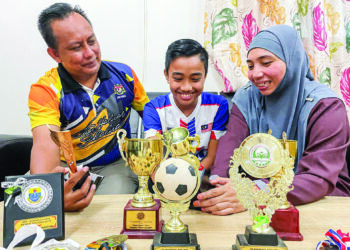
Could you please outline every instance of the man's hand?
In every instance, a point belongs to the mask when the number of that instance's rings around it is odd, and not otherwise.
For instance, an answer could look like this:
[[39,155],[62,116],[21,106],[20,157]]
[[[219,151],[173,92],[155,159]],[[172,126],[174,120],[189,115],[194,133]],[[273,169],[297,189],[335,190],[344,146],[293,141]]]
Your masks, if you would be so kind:
[[[78,211],[83,209],[89,205],[92,199],[96,189],[95,183],[91,187],[89,191],[89,189],[91,182],[91,175],[87,178],[81,188],[74,191],[72,190],[75,185],[84,175],[88,171],[88,167],[83,167],[77,172],[72,174],[69,178],[64,184],[64,207],[65,211]],[[69,172],[68,168],[60,167],[56,167],[53,172],[61,172],[65,174]]]
[[203,212],[207,212],[216,215],[226,215],[241,212],[246,210],[240,203],[236,196],[236,193],[233,187],[233,184],[229,178],[218,177],[211,181],[210,181],[212,185],[216,186],[215,188],[207,191],[203,193],[198,194],[197,198],[198,200],[194,202],[194,206],[201,207]]

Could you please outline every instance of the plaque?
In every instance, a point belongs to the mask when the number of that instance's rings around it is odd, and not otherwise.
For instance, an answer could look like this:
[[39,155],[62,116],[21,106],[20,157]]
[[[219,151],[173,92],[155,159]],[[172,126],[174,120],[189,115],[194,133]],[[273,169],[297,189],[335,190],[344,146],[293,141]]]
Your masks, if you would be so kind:
[[[159,217],[159,211],[161,206],[159,200],[154,199],[147,186],[149,177],[160,163],[163,158],[163,143],[162,139],[130,139],[126,138],[126,132],[124,129],[120,129],[117,133],[117,135],[120,152],[126,163],[138,177],[139,185],[138,191],[134,194],[133,199],[129,200],[124,208],[123,227],[121,234],[126,234],[131,239],[136,239],[140,238],[147,239],[152,239],[156,233],[161,231],[163,222]],[[165,159],[167,157],[168,153],[166,153],[164,157]]]
[[[236,236],[236,243],[231,247],[235,249],[288,249],[285,244],[270,225],[271,218],[275,210],[280,208],[285,204],[287,192],[292,189],[294,160],[289,154],[288,150],[285,146],[286,136],[284,132],[282,136],[284,144],[270,134],[258,133],[249,136],[241,143],[240,147],[235,150],[230,162],[230,177],[234,184],[237,196],[243,206],[247,208],[249,213],[253,219],[253,224],[246,226],[245,233]],[[246,174],[256,178],[270,178],[266,188],[262,190],[257,190],[253,181],[247,178]],[[244,172],[239,171],[241,166]]]
[[[15,234],[23,225],[36,224],[42,228],[45,232],[45,240],[52,239],[61,240],[65,238],[63,184],[63,173],[51,173],[49,174],[28,175],[18,176],[7,176],[1,186],[5,189],[4,206],[3,241],[4,248],[8,246],[12,240]],[[30,245],[36,236],[34,235],[22,241],[19,245]]]
[[[157,233],[154,237],[151,249],[166,250],[187,250],[191,249],[196,250],[200,250],[200,245],[198,244],[196,234],[189,233],[188,226],[181,221],[180,214],[188,210],[192,198],[196,195],[200,185],[200,176],[199,171],[200,163],[197,157],[189,154],[192,148],[189,143],[189,134],[186,128],[175,128],[169,131],[172,133],[164,136],[168,138],[166,142],[172,144],[167,146],[169,147],[173,157],[166,160],[161,163],[155,175],[155,184],[153,188],[161,200],[162,207],[170,211],[171,219],[164,224],[161,233]],[[199,144],[199,139],[197,135],[196,139]]]

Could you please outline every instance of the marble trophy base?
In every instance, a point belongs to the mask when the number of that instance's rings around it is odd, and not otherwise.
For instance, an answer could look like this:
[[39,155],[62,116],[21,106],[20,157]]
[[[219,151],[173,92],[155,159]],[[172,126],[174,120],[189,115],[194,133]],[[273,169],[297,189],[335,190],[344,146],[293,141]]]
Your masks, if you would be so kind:
[[196,234],[188,232],[188,228],[186,224],[186,231],[184,232],[179,233],[165,232],[163,227],[162,232],[163,233],[157,233],[154,237],[153,243],[151,246],[151,250],[200,250],[200,245],[198,244]]
[[236,237],[236,243],[232,247],[233,250],[253,250],[257,249],[262,250],[286,250],[288,249],[284,242],[281,239],[272,229],[270,233],[256,233],[252,231],[252,229],[251,225],[247,225],[249,226],[246,226],[245,234],[238,234]]
[[290,205],[290,207],[286,209],[279,209],[275,210],[275,212],[272,217],[270,225],[281,239],[287,241],[301,241],[303,240],[303,236],[301,234],[299,230],[299,211],[292,205]]
[[143,208],[135,207],[131,206],[132,199],[130,199],[124,208],[123,228],[120,233],[123,234],[128,235],[128,238],[133,239],[153,239],[155,234],[161,232],[164,222],[163,220],[159,220],[160,214],[160,209],[161,205],[159,199],[155,199],[156,205],[149,207]]

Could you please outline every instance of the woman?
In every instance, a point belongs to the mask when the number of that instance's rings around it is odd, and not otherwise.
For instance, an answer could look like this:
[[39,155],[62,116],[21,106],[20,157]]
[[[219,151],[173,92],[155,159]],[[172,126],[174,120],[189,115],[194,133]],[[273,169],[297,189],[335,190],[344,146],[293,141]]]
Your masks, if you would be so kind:
[[[270,128],[275,138],[280,138],[284,130],[287,134],[287,138],[299,141],[295,167],[294,188],[287,196],[288,200],[295,205],[316,201],[327,195],[350,196],[350,180],[345,158],[347,147],[350,142],[349,126],[344,103],[327,87],[314,81],[309,66],[308,58],[296,30],[286,25],[276,25],[260,32],[254,37],[248,51],[247,62],[249,70],[248,74],[249,82],[237,92],[233,99],[233,105],[226,134],[220,139],[214,164],[211,174],[228,178],[229,159],[233,152],[247,136],[260,132],[267,133]],[[198,201],[194,204],[203,208],[201,210],[217,214],[228,214],[244,210],[236,198],[232,183],[226,178],[216,178],[211,182],[218,187],[198,195]]]

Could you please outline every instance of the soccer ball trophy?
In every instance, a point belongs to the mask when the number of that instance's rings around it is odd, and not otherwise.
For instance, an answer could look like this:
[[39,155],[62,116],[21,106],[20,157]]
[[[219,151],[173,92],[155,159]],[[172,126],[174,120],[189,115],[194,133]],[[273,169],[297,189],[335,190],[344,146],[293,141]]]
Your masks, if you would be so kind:
[[[180,218],[180,213],[189,209],[190,201],[196,194],[200,186],[200,178],[199,171],[200,163],[197,157],[188,154],[193,148],[189,142],[195,139],[189,137],[188,129],[180,128],[175,128],[171,132],[171,141],[170,151],[174,157],[167,159],[161,163],[155,175],[155,184],[153,188],[161,200],[162,207],[168,209],[171,217],[169,221],[165,223],[162,229],[162,233],[155,234],[151,249],[200,249],[197,239],[196,234],[188,232],[188,226],[183,223]],[[168,135],[164,134],[164,137],[169,139]]]
[[[294,160],[290,155],[287,146],[285,132],[282,136],[283,140],[282,143],[277,139],[271,135],[269,130],[269,134],[260,133],[254,134],[248,137],[241,143],[240,147],[235,150],[230,162],[230,177],[234,184],[237,196],[242,205],[246,207],[253,218],[253,225],[246,226],[245,235],[241,234],[237,235],[236,242],[232,249],[287,249],[287,247],[270,225],[271,218],[275,210],[280,208],[286,203],[286,195],[292,188]],[[255,187],[255,183],[246,176],[247,174],[255,178],[269,178],[269,182],[265,189],[259,190]],[[239,171],[241,166],[244,172]]]

